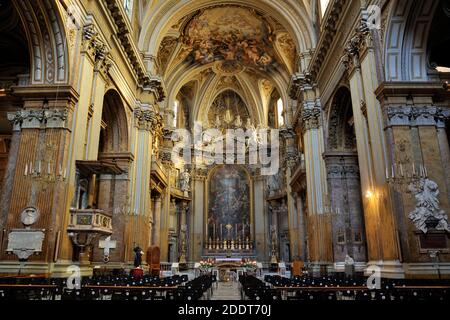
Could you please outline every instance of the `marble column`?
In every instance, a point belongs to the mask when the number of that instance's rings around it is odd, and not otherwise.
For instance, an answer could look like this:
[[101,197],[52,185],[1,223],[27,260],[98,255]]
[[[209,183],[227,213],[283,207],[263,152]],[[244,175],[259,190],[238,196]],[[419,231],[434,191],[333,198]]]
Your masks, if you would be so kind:
[[306,216],[304,208],[304,202],[302,198],[302,195],[297,193],[295,198],[296,200],[297,219],[298,223],[298,236],[296,239],[298,247],[297,254],[302,261],[307,261],[308,256],[307,239],[307,227]]
[[128,260],[132,261],[133,255],[132,248],[136,245],[140,245],[144,249],[152,243],[152,234],[156,228],[152,228],[150,223],[153,219],[151,205],[151,198],[150,181],[153,146],[153,131],[157,118],[157,114],[153,106],[148,104],[138,103],[133,112],[134,118],[134,125],[132,133],[131,144],[132,151],[135,156],[134,165],[130,173],[132,182],[131,189],[131,210],[132,214],[127,229],[128,236],[126,246],[132,250],[128,250]]
[[185,265],[187,262],[187,221],[186,217],[187,203],[183,202],[179,211],[180,213],[180,220],[179,233],[180,245],[179,249],[180,249],[179,263]]
[[255,241],[256,251],[258,261],[268,261],[270,257],[269,254],[270,253],[269,242],[267,236],[270,230],[269,228],[264,197],[264,178],[260,176],[256,176],[253,180],[254,206],[254,231],[252,231],[253,239],[249,239]]
[[152,245],[160,247],[161,245],[160,233],[161,225],[162,199],[162,196],[156,196],[154,199],[153,223],[153,224]]
[[270,239],[271,253],[270,262],[273,264],[278,262],[278,259],[280,255],[279,252],[279,245],[278,234],[279,236],[278,222],[279,204],[277,203],[272,203],[271,208],[271,214],[270,235]]
[[393,210],[391,194],[386,181],[387,158],[389,153],[386,144],[380,104],[376,97],[375,92],[379,84],[373,40],[373,35],[371,31],[366,31],[363,20],[360,28],[358,28],[356,33],[348,45],[346,51],[346,65],[349,79],[352,102],[361,181],[361,191],[363,195],[363,204],[365,220],[369,266],[374,265],[381,267],[383,276],[396,277],[404,277],[404,272],[400,263],[400,255],[398,239],[398,219]]
[[193,261],[197,261],[201,260],[204,245],[203,241],[204,241],[205,220],[204,218],[205,214],[206,196],[206,185],[207,181],[206,176],[206,172],[200,169],[197,169],[193,172],[191,193],[192,195],[192,209],[190,229],[190,254],[189,259]]
[[320,267],[324,267],[330,265],[332,261],[332,249],[330,223],[330,217],[326,207],[327,190],[325,164],[323,159],[324,145],[322,121],[322,113],[319,99],[317,97],[316,89],[309,81],[305,81],[302,86],[304,91],[303,104],[301,114],[301,119],[303,126],[303,131],[307,187],[308,223],[308,249],[310,261],[312,264],[313,272],[318,272]]
[[[54,249],[59,246],[61,239],[58,235],[66,232],[66,199],[68,195],[68,187],[66,176],[60,174],[60,165],[67,170],[68,152],[71,136],[70,125],[73,119],[73,113],[79,96],[71,86],[51,86],[25,87],[15,87],[14,94],[24,100],[24,109],[17,112],[8,113],[8,118],[13,125],[14,139],[11,152],[16,156],[15,164],[10,161],[8,170],[14,170],[7,173],[5,180],[10,183],[2,199],[2,208],[6,204],[8,205],[6,221],[4,221],[3,227],[8,233],[11,229],[23,227],[20,216],[23,209],[29,206],[35,207],[41,215],[32,228],[45,229],[45,236],[41,254],[31,257],[36,264],[42,263],[41,268],[30,272],[51,273],[51,263],[58,259],[58,252]],[[15,256],[7,256],[5,252],[8,241],[3,241],[0,256],[0,260],[17,260]],[[40,178],[30,174],[32,167],[37,175],[39,166]],[[6,195],[11,197],[3,202]],[[27,167],[28,174],[24,174]],[[70,245],[69,239],[66,245]],[[0,263],[0,268],[4,267]]]

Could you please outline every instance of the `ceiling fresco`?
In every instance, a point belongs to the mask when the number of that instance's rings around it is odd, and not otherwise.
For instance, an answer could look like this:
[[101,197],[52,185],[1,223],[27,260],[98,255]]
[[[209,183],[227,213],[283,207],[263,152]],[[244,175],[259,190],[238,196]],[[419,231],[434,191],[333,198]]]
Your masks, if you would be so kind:
[[208,9],[202,11],[191,19],[188,23],[185,29],[183,40],[184,47],[189,49],[190,53],[186,59],[196,63],[205,64],[220,60],[225,62],[224,68],[231,67],[235,68],[236,64],[243,64],[244,66],[257,68],[262,70],[266,70],[277,63],[274,53],[274,46],[275,36],[269,24],[261,17],[252,10],[240,7],[232,6],[227,6]]

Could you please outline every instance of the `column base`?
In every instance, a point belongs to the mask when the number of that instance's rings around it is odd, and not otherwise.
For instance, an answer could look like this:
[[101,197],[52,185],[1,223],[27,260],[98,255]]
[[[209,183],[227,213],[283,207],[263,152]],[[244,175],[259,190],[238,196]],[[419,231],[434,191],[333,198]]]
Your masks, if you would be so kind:
[[405,277],[408,278],[433,279],[450,279],[450,263],[446,262],[434,263],[404,263]]
[[41,262],[29,262],[21,263],[17,261],[0,261],[0,274],[5,275],[9,275],[13,276],[18,275],[29,275],[33,274],[40,275],[46,275],[50,274],[50,264]]
[[93,266],[70,261],[59,261],[56,263],[34,262],[30,262],[20,263],[16,261],[0,261],[0,274],[18,275],[19,273],[22,275],[45,275],[50,277],[59,278],[68,277],[74,273],[67,269],[72,266],[76,266],[80,268],[80,272],[81,276],[92,276],[93,270]]
[[367,263],[367,267],[364,271],[364,276],[371,276],[372,274],[371,268],[378,267],[380,272],[380,276],[383,278],[401,279],[405,278],[405,272],[403,266],[404,265],[397,260],[392,260],[382,261],[384,260],[374,261],[372,260]]
[[[354,265],[355,268],[355,272],[363,272],[365,271],[367,267],[367,263],[365,262],[355,262]],[[333,266],[334,270],[334,272],[345,272],[345,262],[335,262]]]

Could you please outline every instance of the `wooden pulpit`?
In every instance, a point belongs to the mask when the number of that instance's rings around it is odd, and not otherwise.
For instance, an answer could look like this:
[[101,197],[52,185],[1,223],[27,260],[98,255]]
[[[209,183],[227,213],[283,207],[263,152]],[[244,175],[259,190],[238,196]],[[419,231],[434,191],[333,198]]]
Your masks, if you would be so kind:
[[152,246],[148,248],[147,252],[146,259],[149,269],[150,274],[152,275],[159,276],[160,274],[160,248],[157,246]]

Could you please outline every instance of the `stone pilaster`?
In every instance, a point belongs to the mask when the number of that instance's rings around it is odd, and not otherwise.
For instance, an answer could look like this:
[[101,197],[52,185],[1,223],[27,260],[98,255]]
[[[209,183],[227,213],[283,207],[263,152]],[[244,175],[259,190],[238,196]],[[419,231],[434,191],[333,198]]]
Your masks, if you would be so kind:
[[[445,129],[446,120],[450,115],[450,109],[446,106],[439,105],[436,98],[443,94],[442,84],[438,83],[429,83],[403,82],[401,83],[382,83],[376,92],[383,110],[386,139],[390,148],[388,153],[391,162],[394,166],[394,172],[398,179],[401,173],[399,169],[401,164],[404,174],[412,174],[412,163],[414,163],[417,173],[423,165],[428,173],[428,178],[437,184],[439,193],[438,198],[440,209],[447,214],[450,210],[449,161],[449,147]],[[434,261],[429,254],[430,249],[421,246],[419,240],[421,232],[415,226],[409,215],[416,207],[417,203],[413,194],[407,194],[398,187],[392,188],[394,208],[399,227],[400,243],[402,250],[402,257],[405,264],[405,272],[411,276],[426,275],[430,273],[430,267]],[[449,254],[439,254],[439,260],[447,264],[450,260]]]
[[345,51],[344,62],[346,66],[349,80],[351,93],[360,172],[366,231],[369,266],[374,265],[381,266],[382,276],[395,277],[403,277],[403,271],[400,265],[400,254],[398,242],[398,222],[395,217],[391,203],[392,203],[389,189],[386,183],[387,153],[386,143],[381,122],[382,115],[380,105],[374,93],[379,81],[377,76],[376,61],[374,46],[374,31],[368,29],[364,9],[361,14],[361,22],[347,46]]
[[322,121],[322,111],[318,91],[312,80],[307,74],[293,79],[293,82],[298,84],[298,90],[301,94],[300,99],[303,103],[299,115],[302,128],[304,144],[307,187],[308,225],[308,245],[309,259],[312,264],[314,270],[318,270],[319,266],[327,266],[332,262],[331,240],[329,226],[329,214],[326,209],[326,200],[327,190],[325,164],[322,155],[324,151],[324,145]]
[[[67,169],[73,112],[79,96],[71,86],[43,86],[31,87],[13,87],[14,94],[22,99],[24,109],[8,114],[8,119],[13,123],[15,140],[12,148],[16,158],[14,165],[10,163],[7,172],[10,193],[6,192],[2,198],[8,206],[2,206],[2,210],[7,210],[7,218],[4,225],[7,235],[13,228],[23,228],[20,218],[20,214],[25,207],[34,206],[40,213],[39,218],[33,228],[46,230],[41,254],[29,258],[36,263],[46,263],[44,271],[50,272],[50,263],[57,260],[59,252],[55,248],[60,247],[58,241],[66,231],[68,213],[65,206],[68,195],[68,185],[65,173]],[[7,241],[4,241],[0,259],[17,261],[17,257],[5,255]]]
[[156,120],[156,114],[152,106],[143,104],[138,104],[134,110],[134,131],[132,151],[135,156],[134,164],[132,174],[132,192],[131,207],[132,215],[128,228],[127,247],[131,248],[129,260],[132,258],[132,249],[134,245],[139,245],[144,249],[150,245],[154,228],[150,228],[153,220],[151,209],[150,178],[151,172],[151,157],[153,145],[152,143],[153,137],[152,131]]

